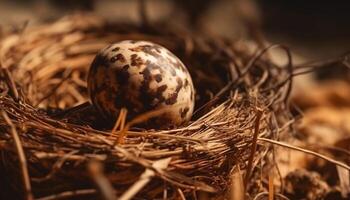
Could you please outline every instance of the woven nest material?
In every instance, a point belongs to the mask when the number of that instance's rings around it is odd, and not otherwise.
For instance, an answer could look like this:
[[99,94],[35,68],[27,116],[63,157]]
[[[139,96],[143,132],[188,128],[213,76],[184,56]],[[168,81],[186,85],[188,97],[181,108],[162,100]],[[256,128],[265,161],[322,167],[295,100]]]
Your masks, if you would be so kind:
[[[206,35],[195,36],[185,31],[175,30],[162,25],[145,27],[141,26],[109,23],[94,16],[86,15],[76,15],[64,18],[54,23],[31,27],[16,33],[10,33],[3,37],[0,44],[1,73],[0,120],[0,172],[1,178],[0,193],[9,198],[31,197],[46,199],[53,199],[67,197],[96,199],[113,195],[122,199],[138,198],[143,199],[165,198],[172,199],[182,197],[195,198],[202,192],[216,196],[227,191],[231,183],[231,174],[238,172],[244,172],[242,176],[246,181],[247,190],[256,193],[264,190],[263,182],[266,177],[253,172],[270,169],[271,165],[271,146],[257,144],[257,137],[275,139],[283,132],[287,131],[290,114],[287,108],[287,102],[291,81],[291,72],[289,67],[280,67],[270,62],[266,53],[269,48],[252,53],[244,43]],[[126,39],[147,40],[158,43],[168,48],[184,62],[192,75],[197,93],[196,104],[196,111],[191,122],[175,129],[165,130],[148,130],[138,129],[125,120],[125,116],[121,112],[118,125],[111,131],[111,127],[100,122],[98,115],[87,102],[86,77],[89,66],[97,51],[108,44]]]

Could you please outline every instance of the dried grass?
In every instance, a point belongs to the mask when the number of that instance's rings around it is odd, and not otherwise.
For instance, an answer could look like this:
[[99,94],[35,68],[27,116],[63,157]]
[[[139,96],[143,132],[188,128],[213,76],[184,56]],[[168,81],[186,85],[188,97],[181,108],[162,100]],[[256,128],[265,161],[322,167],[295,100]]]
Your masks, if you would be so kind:
[[[30,185],[34,197],[42,199],[54,199],[74,197],[98,198],[113,199],[112,194],[123,199],[135,197],[150,199],[196,198],[204,192],[214,196],[227,190],[230,186],[230,178],[237,167],[242,171],[248,171],[245,178],[248,191],[254,194],[268,191],[268,187],[252,187],[268,179],[268,174],[264,177],[256,177],[255,173],[270,167],[272,150],[270,145],[256,145],[258,138],[278,139],[289,129],[291,117],[287,103],[291,85],[292,67],[291,63],[286,67],[279,67],[270,62],[265,53],[272,48],[283,48],[291,60],[288,49],[282,46],[272,46],[254,53],[240,42],[235,42],[211,36],[194,36],[184,31],[172,29],[164,25],[141,27],[123,24],[111,24],[94,16],[86,15],[73,15],[53,23],[34,27],[28,27],[19,33],[10,33],[0,41],[1,84],[0,109],[4,114],[0,121],[0,174],[9,185],[0,188],[7,197],[26,197],[30,200]],[[87,101],[86,84],[86,72],[96,52],[107,44],[125,39],[138,39],[154,41],[168,48],[178,56],[190,70],[199,98],[196,103],[197,109],[191,122],[175,129],[167,130],[148,130],[138,129],[125,122],[125,111],[114,126],[101,123]],[[23,157],[15,150],[19,145],[24,149]],[[31,184],[20,182],[28,175]],[[16,131],[19,140],[13,137]]]

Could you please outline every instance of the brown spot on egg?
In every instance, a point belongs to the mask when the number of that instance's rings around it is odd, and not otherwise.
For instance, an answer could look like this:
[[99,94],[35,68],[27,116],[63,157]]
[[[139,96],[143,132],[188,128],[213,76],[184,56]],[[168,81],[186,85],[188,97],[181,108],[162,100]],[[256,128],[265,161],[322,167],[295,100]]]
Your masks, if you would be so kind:
[[150,83],[152,79],[151,73],[149,69],[147,68],[145,68],[142,72],[138,72],[143,75],[143,81],[141,82],[140,93],[140,99],[145,107],[145,108],[149,108],[152,107],[151,105],[153,98],[153,96],[150,96],[149,93],[150,88],[149,87]]
[[128,65],[124,65],[123,68],[124,70],[128,70],[130,66],[127,64]]
[[[157,44],[153,44],[153,47],[155,50],[156,51],[159,53],[161,53],[162,49],[163,49],[164,52],[164,47],[161,46]],[[165,51],[166,51],[166,50],[165,49]]]
[[171,94],[169,98],[165,100],[165,103],[168,105],[172,105],[176,103],[177,101],[178,94],[179,93],[175,92]]
[[159,87],[158,87],[156,91],[155,98],[159,99],[159,103],[161,103],[165,101],[165,97],[163,96],[163,92],[167,89],[167,85],[163,85]]
[[161,94],[167,89],[167,85],[161,85],[163,86],[159,86],[157,89],[157,94]]
[[189,107],[185,107],[187,108],[181,109],[179,110],[181,118],[185,118],[188,111],[189,111]]
[[130,58],[131,60],[131,65],[134,66],[139,66],[143,64],[143,60],[139,57],[138,58],[137,54],[132,54]]
[[182,78],[177,77],[176,79],[177,83],[176,92],[179,92],[182,87],[183,87],[183,83],[181,79]]
[[184,86],[186,89],[189,85],[189,83],[188,79],[185,79],[185,83]]
[[178,69],[186,73],[188,73],[188,71],[184,66],[181,61],[180,62],[177,58],[176,61],[174,61],[170,59],[169,60],[169,61],[171,64],[172,65],[177,69]]
[[176,70],[172,68],[169,70],[172,76],[176,76]]
[[143,82],[144,83],[148,85],[149,85],[149,83],[152,79],[151,73],[149,69],[147,68],[146,68],[141,72],[138,73],[142,74],[144,79]]
[[176,80],[177,81],[177,85],[175,90],[176,91],[172,93],[169,98],[165,100],[165,103],[168,105],[172,105],[176,103],[177,101],[178,94],[182,87],[182,81],[178,76]]
[[141,50],[140,46],[136,46],[138,47],[129,48],[130,51],[136,52],[140,52]]
[[117,60],[116,57],[112,57],[110,60],[111,63],[113,63]]
[[110,62],[115,63],[113,62],[119,61],[123,63],[127,61],[126,60],[125,57],[121,54],[120,53],[116,55],[112,57],[111,56]]
[[155,77],[155,79],[158,83],[162,81],[162,75],[161,74],[157,74],[153,77]]
[[161,52],[160,50],[153,45],[143,45],[138,47],[140,48],[140,49],[147,54],[151,55],[156,58],[161,57],[162,57]]
[[121,50],[120,49],[120,47],[116,47],[111,50],[114,52]]
[[147,68],[149,68],[151,70],[159,70],[160,73],[163,73],[164,72],[164,68],[163,70],[162,67],[159,66],[159,65],[148,60],[147,60],[145,64]]

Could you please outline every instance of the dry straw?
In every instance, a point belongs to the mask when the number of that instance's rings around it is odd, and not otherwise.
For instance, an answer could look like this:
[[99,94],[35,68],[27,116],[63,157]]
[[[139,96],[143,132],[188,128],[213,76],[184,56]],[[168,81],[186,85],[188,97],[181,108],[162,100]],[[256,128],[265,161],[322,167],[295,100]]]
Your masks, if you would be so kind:
[[[290,62],[290,53],[285,47],[277,45],[253,52],[242,43],[211,36],[194,36],[185,31],[175,30],[162,25],[157,26],[138,26],[122,24],[112,24],[91,15],[73,15],[52,23],[26,28],[19,32],[12,32],[3,37],[0,43],[1,81],[0,107],[2,115],[0,119],[0,158],[1,194],[9,198],[24,197],[28,199],[56,199],[69,197],[82,198],[129,199],[135,197],[151,199],[193,198],[217,196],[230,188],[230,179],[236,171],[247,172],[244,178],[245,190],[254,193],[267,192],[269,188],[253,187],[269,180],[267,175],[262,177],[256,173],[271,168],[271,145],[257,145],[257,138],[277,139],[287,130],[284,125],[289,123],[291,119],[287,104],[291,83],[291,63],[285,67],[277,66],[270,62],[265,52],[272,48],[281,48],[286,51]],[[165,130],[142,130],[125,120],[128,111],[122,111],[115,127],[101,124],[98,116],[87,102],[86,83],[86,73],[96,52],[106,45],[123,39],[147,40],[162,44],[176,54],[190,70],[197,91],[196,112],[191,122],[175,129]]]

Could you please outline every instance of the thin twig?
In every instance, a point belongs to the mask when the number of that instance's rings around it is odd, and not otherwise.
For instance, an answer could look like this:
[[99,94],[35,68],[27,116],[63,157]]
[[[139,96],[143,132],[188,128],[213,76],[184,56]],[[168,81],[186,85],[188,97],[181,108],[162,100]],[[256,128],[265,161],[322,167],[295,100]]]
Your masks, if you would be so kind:
[[[119,199],[120,200],[127,200],[131,199],[148,183],[151,179],[153,177],[156,175],[155,171],[154,171],[150,169],[146,169],[144,173],[142,175],[141,173],[140,179],[131,186]],[[152,165],[155,169],[162,170],[166,168],[169,164],[171,160],[171,158],[167,158],[165,159],[159,160],[153,163]]]
[[254,157],[256,150],[257,144],[257,140],[260,128],[260,120],[262,116],[263,112],[261,109],[257,108],[256,115],[254,130],[254,134],[252,139],[251,150],[248,161],[247,171],[245,177],[244,184],[245,192],[247,189],[247,187],[249,179],[252,169],[254,158]]
[[348,170],[350,170],[350,166],[346,164],[336,160],[329,157],[313,151],[299,147],[289,144],[273,140],[266,138],[258,138],[258,140],[266,142],[284,147],[299,151],[315,156],[325,160],[329,162],[338,166],[340,166]]
[[[120,144],[124,143],[125,138],[127,135],[128,131],[133,125],[145,122],[150,119],[154,117],[159,116],[169,110],[169,108],[160,108],[162,109],[153,110],[146,112],[137,116],[129,122],[125,124],[125,120],[124,122],[123,120],[121,124],[123,129],[120,131],[118,139],[116,142],[116,144]],[[183,104],[180,104],[176,106],[180,106]],[[124,123],[125,125],[125,126],[123,125]]]
[[241,171],[239,167],[239,165],[237,165],[233,171],[231,175],[231,179],[230,196],[229,200],[244,200],[245,198],[245,189],[243,188],[244,184],[242,175]]
[[50,195],[45,197],[38,198],[35,200],[52,200],[67,199],[79,196],[90,195],[95,194],[98,192],[94,189],[83,189],[81,190],[67,191],[57,194]]
[[274,189],[274,172],[275,171],[271,170],[268,176],[268,191],[269,195],[268,196],[268,200],[274,200],[274,192],[275,194]]
[[88,169],[101,194],[104,200],[116,200],[115,191],[113,187],[109,181],[105,176],[102,171],[102,164],[97,161],[91,161],[88,166]]
[[177,188],[177,192],[179,195],[179,199],[184,200],[186,200],[186,198],[183,192],[180,188]]
[[75,150],[73,151],[63,155],[60,159],[56,161],[52,168],[52,169],[48,174],[43,177],[37,178],[32,177],[31,180],[34,182],[41,182],[47,180],[48,180],[53,177],[56,173],[57,172],[61,169],[62,166],[68,158],[78,152],[78,150]]
[[5,79],[9,88],[10,95],[16,100],[14,101],[18,101],[19,98],[19,94],[14,80],[13,79],[12,75],[11,74],[7,68],[4,68],[0,67],[0,68],[3,73]]
[[63,78],[62,76],[62,80],[56,85],[52,88],[50,92],[40,99],[35,103],[34,107],[36,107],[45,100],[47,99],[54,94],[59,87],[69,79],[72,73],[72,72],[70,69]]
[[346,52],[341,56],[339,57],[322,60],[309,62],[300,64],[294,66],[294,68],[298,70],[299,69],[314,68],[312,69],[321,68],[327,66],[333,66],[333,65],[338,63],[342,63],[347,60],[349,55],[350,55],[350,52]]
[[123,130],[125,121],[125,119],[127,115],[127,110],[126,108],[122,108],[119,113],[119,115],[113,127],[113,129],[112,129],[110,134],[111,134],[112,137],[116,132],[116,131],[120,126],[121,128],[119,129]]
[[14,139],[16,149],[20,162],[20,166],[22,174],[22,179],[25,191],[26,197],[27,200],[33,200],[34,198],[32,194],[30,179],[28,171],[26,158],[24,152],[21,142],[21,141],[18,135],[16,128],[9,117],[8,116],[6,112],[2,110],[1,112],[2,116],[8,125],[10,126],[13,139]]

